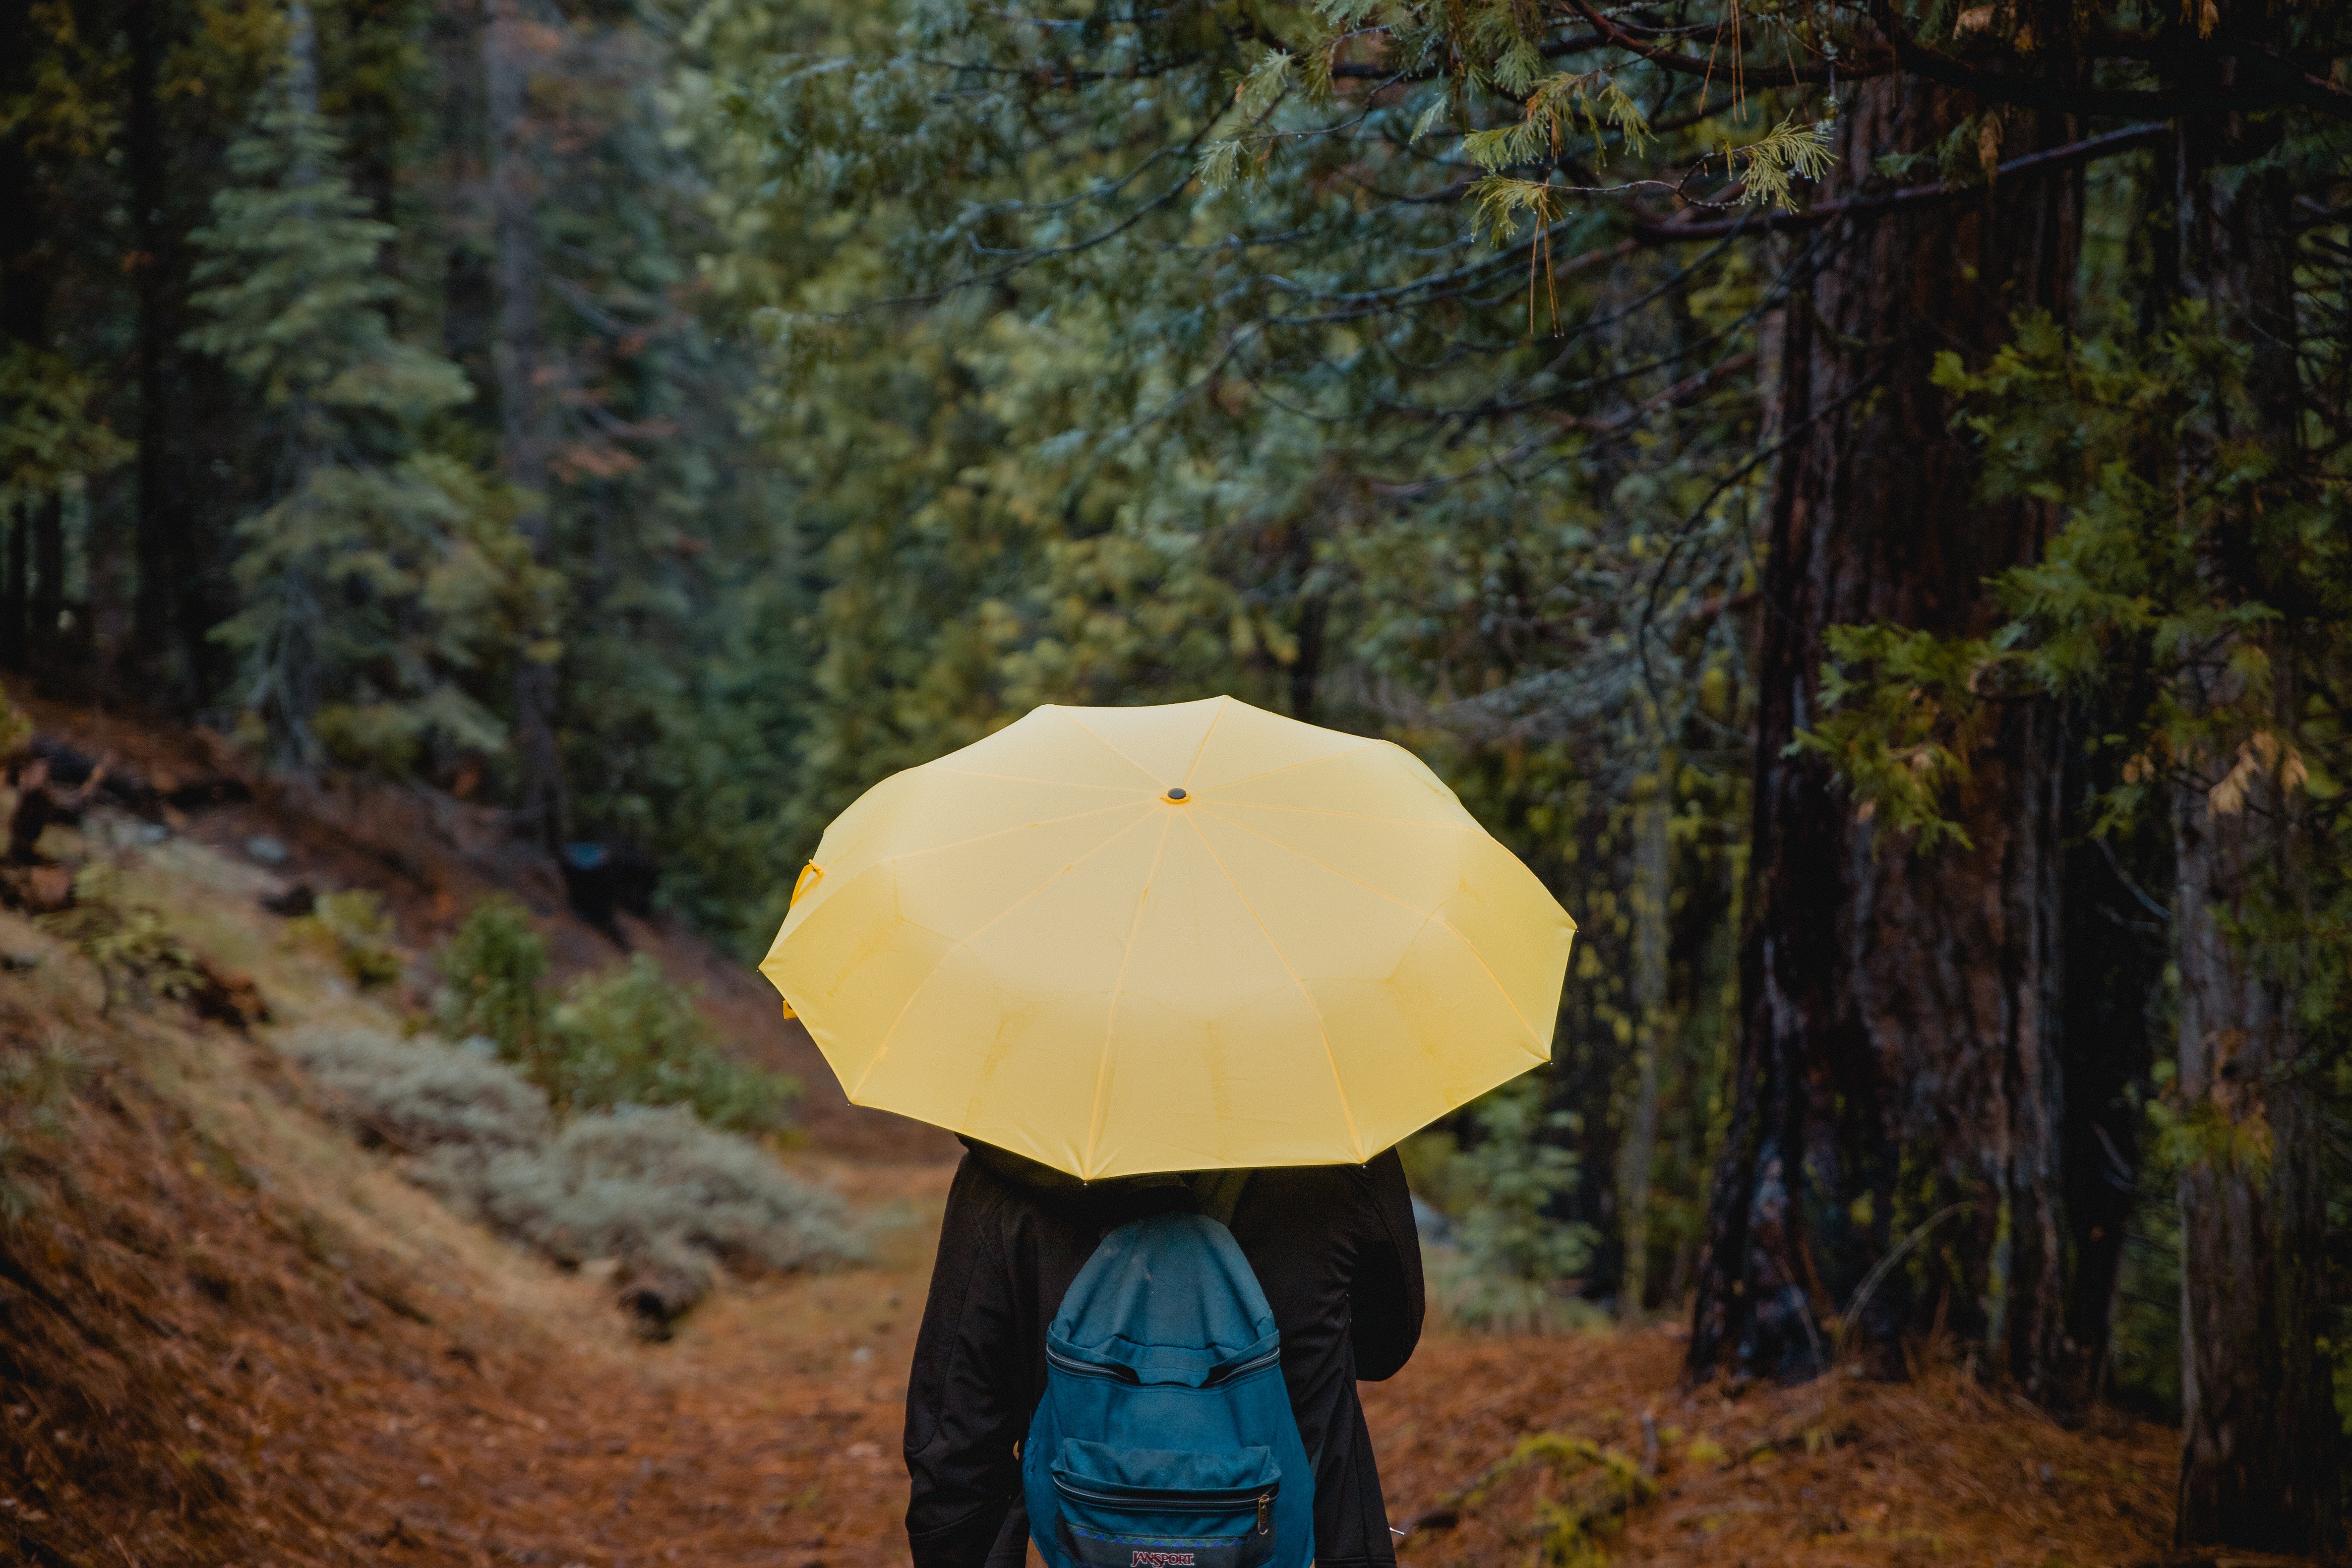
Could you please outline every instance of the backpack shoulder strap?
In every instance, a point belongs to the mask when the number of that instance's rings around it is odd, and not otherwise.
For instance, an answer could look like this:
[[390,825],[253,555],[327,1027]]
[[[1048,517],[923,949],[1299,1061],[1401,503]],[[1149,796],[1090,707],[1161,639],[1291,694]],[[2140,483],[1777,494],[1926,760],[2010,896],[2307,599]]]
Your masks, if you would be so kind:
[[1186,1178],[1199,1213],[1229,1227],[1252,1172],[1245,1169],[1222,1170],[1197,1173]]

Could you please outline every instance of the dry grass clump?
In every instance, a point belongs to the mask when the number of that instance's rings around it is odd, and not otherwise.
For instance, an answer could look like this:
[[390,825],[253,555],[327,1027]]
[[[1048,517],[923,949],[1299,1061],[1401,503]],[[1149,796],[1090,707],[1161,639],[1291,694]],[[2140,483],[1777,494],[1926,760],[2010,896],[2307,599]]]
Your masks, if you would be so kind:
[[620,1106],[579,1116],[558,1129],[543,1090],[488,1052],[427,1039],[402,1040],[367,1030],[309,1030],[291,1035],[284,1048],[334,1096],[341,1113],[366,1135],[406,1155],[405,1174],[454,1206],[571,1266],[611,1259],[619,1278],[622,1303],[656,1336],[708,1294],[722,1267],[751,1272],[822,1268],[864,1256],[864,1247],[838,1196],[791,1176],[754,1143],[703,1125],[689,1110]]
[[488,1208],[494,1216],[510,1214],[537,1231],[552,1252],[573,1258],[626,1257],[667,1240],[725,1262],[787,1271],[827,1267],[862,1254],[845,1207],[834,1194],[788,1175],[752,1143],[704,1126],[686,1109],[624,1106],[572,1121],[543,1152],[544,1186],[519,1182],[489,1193]]
[[334,1097],[338,1109],[369,1140],[412,1156],[447,1156],[477,1164],[504,1152],[538,1151],[554,1135],[553,1120],[542,1091],[484,1053],[425,1040],[406,1041],[371,1030],[308,1028],[292,1032],[280,1046]]

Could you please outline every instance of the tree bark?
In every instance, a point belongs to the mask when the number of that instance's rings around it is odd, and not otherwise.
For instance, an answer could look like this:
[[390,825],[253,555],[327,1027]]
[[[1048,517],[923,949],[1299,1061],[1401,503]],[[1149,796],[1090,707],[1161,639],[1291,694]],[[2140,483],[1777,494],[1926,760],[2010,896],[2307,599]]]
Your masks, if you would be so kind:
[[0,663],[11,669],[25,669],[27,656],[29,542],[32,524],[29,503],[18,502],[9,507],[5,516],[6,546],[4,584],[0,584]]
[[64,637],[60,625],[64,613],[65,539],[62,497],[53,493],[36,505],[27,506],[27,523],[31,530],[32,583],[27,594],[29,622],[29,658],[53,668],[62,664],[61,647]]
[[2233,939],[2229,927],[2261,911],[2266,879],[2294,863],[2294,805],[2273,782],[2232,815],[2215,810],[2208,793],[2216,777],[2192,776],[2179,793],[2176,820],[2179,984],[2179,1092],[2187,1113],[2207,1128],[2179,1182],[2182,1252],[2182,1460],[2176,1529],[2180,1544],[2220,1544],[2286,1552],[2328,1550],[2340,1533],[2336,1418],[2327,1364],[2315,1352],[2326,1312],[2323,1269],[2325,1213],[2319,1106],[2297,1072],[2293,989],[2286,975],[2259,967]]
[[[21,123],[0,140],[0,210],[12,216],[0,228],[0,353],[18,342],[37,351],[47,346],[46,316],[49,281],[45,246],[47,220],[27,142],[28,128]],[[21,498],[0,510],[0,527],[5,528],[5,560],[0,563],[0,664],[11,669],[24,669],[27,655],[29,552],[34,502]],[[12,97],[29,87],[36,54],[27,0],[0,0],[0,90]]]
[[499,416],[494,354],[499,294],[488,181],[490,134],[485,104],[488,16],[479,0],[445,0],[436,17],[435,42],[445,94],[436,123],[442,141],[441,169],[451,221],[442,279],[442,353],[462,369],[480,395],[458,412],[495,437]]
[[[2168,905],[2174,884],[2169,832],[2115,832],[2103,841],[2081,837],[2066,847],[2063,910],[2066,981],[2060,1040],[2065,1099],[2063,1126],[2064,1204],[2074,1262],[2066,1307],[2068,1371],[2053,1401],[2069,1412],[2082,1410],[2098,1397],[2127,1229],[2140,1192],[2142,1103],[2132,1091],[2147,1089],[2157,1045],[2151,1015],[2171,954]],[[2066,798],[2073,803],[2120,781],[2088,777],[2080,737],[2111,732],[2124,721],[2096,709],[2070,714]]]
[[[2175,797],[2176,960],[2180,972],[2177,1089],[2192,1150],[2179,1183],[2182,1255],[2182,1457],[2176,1526],[2179,1542],[2299,1552],[2330,1550],[2341,1542],[2340,1425],[2319,1340],[2326,1326],[2323,1126],[2315,1089],[2301,1063],[2293,955],[2251,946],[2267,914],[2298,906],[2302,795],[2285,784],[2284,752],[2253,742],[2189,769]],[[2291,192],[2277,173],[2224,166],[2260,151],[2235,123],[2184,124],[2176,157],[2180,288],[2207,302],[2230,339],[2252,345],[2248,384],[2262,428],[2253,434],[2282,454],[2296,448],[2299,416]],[[2217,603],[2263,597],[2264,568],[2242,502],[2206,540],[2202,568]],[[2180,700],[2192,716],[2238,709],[2250,696],[2234,640],[2214,648],[2182,675]],[[2292,734],[2295,652],[2283,633],[2253,633],[2278,685],[2268,696],[2276,735]],[[2237,771],[2237,794],[2213,789]]]
[[1619,1317],[1629,1323],[1641,1321],[1647,1308],[1650,1187],[1657,1139],[1661,1056],[1672,1047],[1674,1029],[1669,1009],[1668,957],[1672,891],[1670,828],[1675,762],[1672,748],[1659,747],[1652,779],[1634,805],[1634,874],[1632,890],[1634,944],[1633,987],[1636,1080],[1619,1152],[1617,1187],[1623,1258],[1619,1295]]
[[149,676],[160,675],[170,654],[181,542],[188,524],[185,507],[175,500],[173,468],[177,454],[168,375],[179,332],[169,299],[167,163],[159,78],[165,40],[163,0],[131,0],[127,15],[130,51],[127,140],[133,252],[125,261],[134,281],[137,433],[132,649],[134,658]]
[[[504,476],[528,497],[518,527],[542,564],[549,554],[548,473],[542,406],[538,384],[541,356],[541,274],[534,182],[530,164],[528,110],[529,52],[520,0],[485,0],[488,7],[483,38],[485,110],[491,147],[489,182],[499,303],[494,360],[499,387]],[[559,628],[551,625],[528,628],[515,665],[512,742],[517,767],[518,826],[552,851],[562,845],[565,808],[562,761],[556,725],[558,688],[551,647]]]
[[[1786,441],[1776,479],[1765,564],[1748,931],[1742,957],[1744,1025],[1730,1128],[1713,1184],[1689,1361],[1693,1373],[1809,1376],[1828,1363],[1829,1326],[1871,1266],[1932,1216],[1957,1204],[1908,1268],[1886,1277],[1852,1330],[1887,1373],[1900,1368],[1899,1337],[1940,1321],[2038,1394],[2061,1358],[2064,1233],[2060,1186],[2060,1073],[2054,1037],[2059,875],[2057,722],[2046,703],[2010,703],[1955,809],[1974,847],[1926,855],[1858,815],[1818,757],[1786,754],[1792,738],[1817,721],[1826,632],[1836,625],[1885,623],[1964,637],[1992,623],[1984,578],[2036,555],[2048,525],[2040,507],[1978,503],[1973,462],[1930,375],[1937,350],[1989,354],[2021,309],[2069,313],[2080,226],[2077,175],[2011,181],[1948,209],[1825,229],[1788,312],[1780,405]],[[1863,84],[1843,122],[1835,181],[1859,189],[1882,153],[1931,147],[1975,107],[1965,96],[1895,76]],[[2064,117],[2011,111],[2005,148],[2062,144],[2074,134]]]
[[1324,658],[1324,642],[1328,608],[1328,597],[1319,594],[1307,596],[1300,605],[1297,653],[1289,672],[1289,696],[1292,716],[1303,722],[1317,722],[1320,668]]

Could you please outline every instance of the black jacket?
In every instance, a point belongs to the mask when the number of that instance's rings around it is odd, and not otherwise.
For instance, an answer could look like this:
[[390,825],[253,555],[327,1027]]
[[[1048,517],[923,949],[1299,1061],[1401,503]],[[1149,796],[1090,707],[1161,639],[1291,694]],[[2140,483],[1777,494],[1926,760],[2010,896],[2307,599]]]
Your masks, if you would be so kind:
[[[1045,1387],[1045,1332],[1070,1284],[1108,1228],[1148,1213],[1196,1207],[1192,1188],[1176,1176],[1087,1184],[1006,1152],[970,1141],[952,1185],[909,1384],[904,1449],[912,1486],[907,1525],[915,1568],[1020,1568],[1029,1530],[1014,1445],[1024,1436]],[[1395,1559],[1371,1447],[1354,1384],[1390,1377],[1408,1360],[1421,1331],[1425,1300],[1418,1242],[1402,1166],[1392,1151],[1364,1165],[1276,1168],[1252,1173],[1234,1210],[1230,1226],[1264,1289],[1282,1336],[1282,1364],[1303,1442],[1315,1466],[1316,1560],[1320,1568],[1387,1568]]]

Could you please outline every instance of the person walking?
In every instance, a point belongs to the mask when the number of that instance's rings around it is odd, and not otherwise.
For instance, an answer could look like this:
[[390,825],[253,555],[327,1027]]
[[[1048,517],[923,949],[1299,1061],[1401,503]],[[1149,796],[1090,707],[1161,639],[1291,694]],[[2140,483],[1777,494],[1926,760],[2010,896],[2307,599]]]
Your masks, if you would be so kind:
[[1388,1568],[1396,1554],[1356,1383],[1388,1379],[1404,1366],[1419,1339],[1426,1307],[1421,1255],[1402,1166],[1392,1149],[1364,1163],[1140,1176],[1093,1184],[969,1137],[950,1195],[910,1378],[904,1448],[912,1488],[906,1524],[915,1568],[1021,1568],[1030,1532],[1016,1451],[1046,1385],[1046,1327],[1105,1232],[1157,1212],[1199,1212],[1226,1223],[1265,1294],[1281,1334],[1281,1374],[1312,1470],[1314,1560],[1324,1568]]
[[1575,922],[1421,761],[1390,742],[1329,731],[1221,698],[1148,708],[1041,707],[982,741],[877,784],[828,826],[761,968],[822,1050],[851,1100],[945,1126],[964,1141],[910,1379],[906,1435],[915,1568],[1016,1568],[1033,1542],[1048,1568],[1390,1568],[1394,1551],[1356,1382],[1391,1376],[1412,1352],[1424,1312],[1419,1247],[1396,1142],[1500,1083],[1548,1061]]

